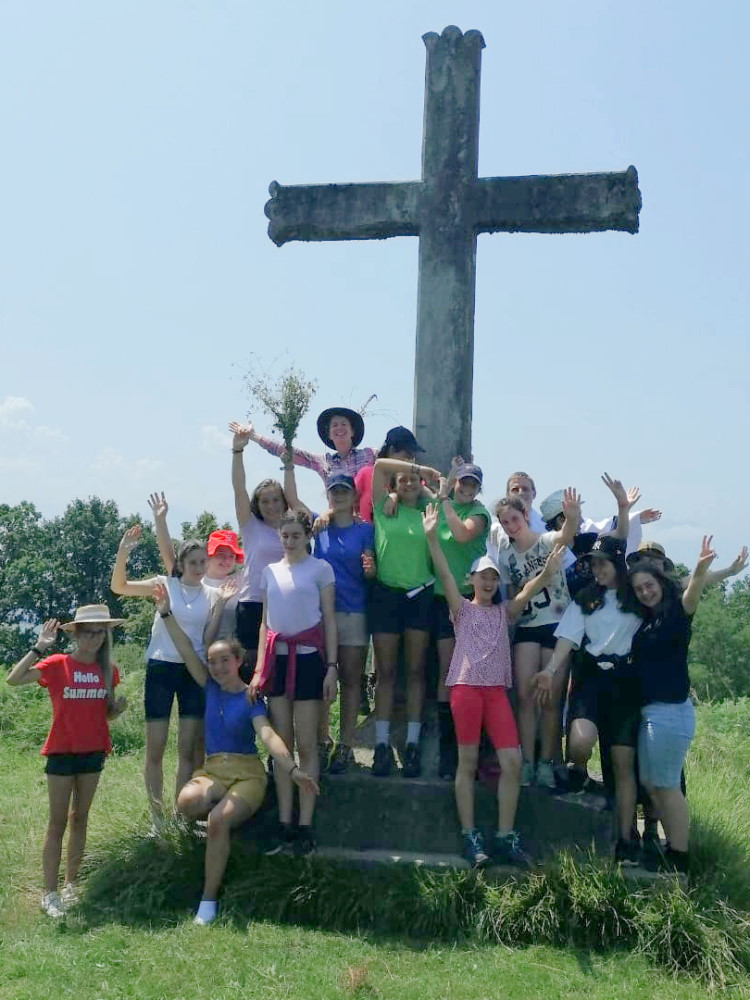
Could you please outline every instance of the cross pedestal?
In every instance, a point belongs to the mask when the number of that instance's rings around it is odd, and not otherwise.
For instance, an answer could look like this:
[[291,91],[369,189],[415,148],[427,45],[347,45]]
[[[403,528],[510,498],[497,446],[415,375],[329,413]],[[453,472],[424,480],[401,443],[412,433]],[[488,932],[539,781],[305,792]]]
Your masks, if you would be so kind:
[[610,230],[637,233],[641,200],[636,169],[632,166],[623,172],[514,177],[478,177],[479,108],[481,55],[485,42],[480,32],[449,26],[439,35],[433,31],[422,37],[427,50],[421,180],[408,182],[283,186],[273,181],[266,209],[269,237],[279,246],[292,240],[311,241],[373,239],[406,236],[419,236],[419,268],[415,376],[414,430],[430,464],[446,471],[454,454],[471,455],[474,313],[477,234],[497,232],[580,233]]

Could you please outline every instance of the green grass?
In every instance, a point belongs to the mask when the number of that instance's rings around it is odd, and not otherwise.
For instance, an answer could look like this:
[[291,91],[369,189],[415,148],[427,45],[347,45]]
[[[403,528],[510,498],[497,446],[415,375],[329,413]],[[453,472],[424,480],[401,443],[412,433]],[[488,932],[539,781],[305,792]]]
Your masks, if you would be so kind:
[[[696,877],[688,894],[671,882],[659,889],[638,889],[601,863],[576,864],[567,859],[519,883],[495,884],[474,872],[354,871],[330,863],[258,858],[238,843],[230,861],[220,920],[210,928],[195,928],[190,921],[200,890],[202,845],[175,825],[162,846],[144,839],[147,822],[141,774],[140,671],[129,671],[123,685],[135,710],[112,729],[117,755],[107,764],[92,812],[83,904],[58,926],[39,914],[39,847],[46,817],[46,786],[37,749],[46,730],[50,713],[43,691],[0,689],[0,1000],[44,997],[109,998],[298,997],[556,998],[584,994],[591,998],[694,998],[731,986],[731,996],[750,996],[750,932],[744,918],[727,907],[747,908],[750,897],[750,805],[744,784],[750,761],[750,702],[703,707],[687,781],[695,822]],[[166,772],[171,781],[173,748]]]

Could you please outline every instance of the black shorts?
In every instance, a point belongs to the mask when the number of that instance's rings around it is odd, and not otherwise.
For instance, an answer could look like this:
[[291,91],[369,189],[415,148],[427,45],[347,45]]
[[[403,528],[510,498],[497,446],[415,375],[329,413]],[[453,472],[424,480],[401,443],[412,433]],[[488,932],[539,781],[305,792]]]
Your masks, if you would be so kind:
[[369,627],[371,634],[401,634],[406,630],[430,631],[430,623],[433,598],[433,585],[427,586],[413,597],[407,597],[407,591],[389,587],[375,580],[371,591],[367,610]]
[[556,644],[555,633],[558,624],[547,624],[545,625],[525,627],[517,624],[513,637],[513,646],[518,645],[520,643],[537,643],[543,648],[550,649],[554,649]]
[[431,612],[430,632],[436,641],[440,641],[446,639],[455,639],[455,633],[451,619],[447,599],[443,596],[434,594]]
[[87,773],[98,773],[102,771],[106,756],[104,750],[85,753],[59,753],[47,755],[45,769],[45,774],[60,776],[70,776]]
[[[297,653],[294,701],[310,700],[323,700],[323,683],[327,667],[317,652],[305,654]],[[272,683],[266,693],[268,697],[279,697],[285,695],[285,690],[288,658],[286,654],[277,654]]]
[[244,601],[237,604],[236,619],[236,636],[243,647],[248,650],[256,650],[258,646],[258,637],[262,619],[262,602]]
[[631,677],[619,677],[614,672],[597,669],[596,672],[585,670],[574,675],[568,710],[568,720],[584,719],[594,724],[598,729],[601,743],[611,746],[637,747],[640,711],[637,682]]
[[204,690],[192,677],[184,664],[150,659],[147,663],[144,696],[145,717],[147,721],[169,720],[175,695],[178,703],[178,713],[180,718],[204,718],[205,702]]

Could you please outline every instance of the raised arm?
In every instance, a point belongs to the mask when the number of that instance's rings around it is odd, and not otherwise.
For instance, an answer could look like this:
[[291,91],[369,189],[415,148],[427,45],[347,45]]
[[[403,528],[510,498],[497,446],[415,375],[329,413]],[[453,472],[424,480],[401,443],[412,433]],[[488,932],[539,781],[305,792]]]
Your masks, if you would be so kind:
[[458,515],[453,507],[450,499],[451,477],[447,479],[440,478],[440,487],[437,498],[448,526],[455,541],[462,544],[472,541],[484,532],[489,526],[485,517],[478,514],[472,515],[463,520]]
[[412,473],[427,481],[439,481],[440,473],[431,467],[425,466],[390,458],[381,458],[376,460],[373,468],[372,489],[373,504],[377,502],[388,492],[388,486],[392,477],[397,474]]
[[160,556],[167,576],[172,576],[176,560],[174,548],[167,524],[168,505],[164,492],[160,493],[154,493],[149,496],[148,503],[153,515],[156,531],[156,538]]
[[[298,448],[291,448],[291,457],[293,464],[316,471],[325,481],[326,475],[326,461],[324,455],[315,454]],[[251,424],[247,424],[249,431],[249,438],[270,454],[281,458],[287,450],[283,443],[258,434]]]
[[210,617],[204,629],[203,640],[206,650],[214,642],[217,636],[223,614],[226,604],[237,592],[239,584],[236,578],[230,578],[220,587],[212,608]]
[[208,675],[207,668],[197,655],[190,641],[172,614],[168,589],[163,583],[157,582],[154,587],[153,597],[156,608],[176,649],[184,661],[186,667],[193,678],[200,686],[205,686]]
[[125,531],[119,545],[110,583],[110,587],[113,593],[120,596],[151,597],[158,578],[154,577],[139,581],[131,581],[127,579],[126,569],[128,556],[138,545],[141,534],[141,525],[135,525]]
[[506,613],[509,620],[515,620],[523,611],[529,600],[550,583],[556,573],[560,572],[563,556],[566,550],[566,546],[558,543],[552,549],[541,572],[536,576],[527,581],[521,589],[510,599],[506,603]]
[[296,481],[295,469],[289,450],[286,450],[283,455],[283,467],[284,471],[283,484],[284,493],[286,497],[289,507],[294,510],[302,511],[307,514],[312,522],[312,511],[299,499]]
[[240,528],[249,521],[252,514],[250,500],[247,490],[243,454],[244,450],[254,433],[252,424],[242,425],[236,422],[229,423],[229,430],[233,433],[231,478],[234,495],[236,516]]
[[682,596],[682,606],[687,615],[695,614],[702,593],[708,582],[708,570],[711,563],[716,557],[716,552],[710,547],[714,536],[704,536],[696,565],[689,579]]
[[424,528],[432,561],[433,567],[439,578],[444,590],[450,613],[455,617],[461,605],[463,598],[451,573],[445,556],[440,546],[437,536],[437,527],[439,515],[437,504],[430,503],[422,515]]
[[42,672],[32,665],[37,661],[45,656],[49,650],[54,644],[59,626],[58,619],[50,619],[44,622],[32,648],[17,661],[11,669],[7,677],[7,683],[12,686],[16,686],[36,682],[40,679]]
[[553,533],[555,543],[570,547],[573,543],[575,536],[578,531],[581,517],[581,498],[574,488],[568,487],[563,490],[563,511],[565,518],[562,528],[558,531]]
[[748,550],[747,546],[743,546],[735,560],[726,569],[718,570],[708,571],[707,576],[707,585],[710,585],[722,582],[730,577],[737,575],[747,566],[748,558]]
[[611,478],[608,473],[604,473],[601,478],[603,482],[612,493],[617,504],[617,527],[610,536],[626,542],[630,527],[629,513],[632,507],[637,501],[640,495],[637,487],[632,488],[626,492],[621,480]]

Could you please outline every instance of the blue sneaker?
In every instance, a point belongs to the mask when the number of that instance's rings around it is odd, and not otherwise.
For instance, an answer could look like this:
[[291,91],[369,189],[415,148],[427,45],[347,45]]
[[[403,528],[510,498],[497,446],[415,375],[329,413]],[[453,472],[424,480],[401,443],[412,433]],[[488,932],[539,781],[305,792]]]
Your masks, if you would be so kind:
[[492,852],[493,859],[496,863],[524,868],[532,867],[532,859],[522,848],[518,834],[514,831],[505,835],[500,834],[496,832],[493,837]]
[[470,863],[475,868],[484,866],[490,861],[490,857],[485,849],[484,843],[484,839],[480,831],[475,828],[468,833],[463,834],[463,847],[462,854]]

